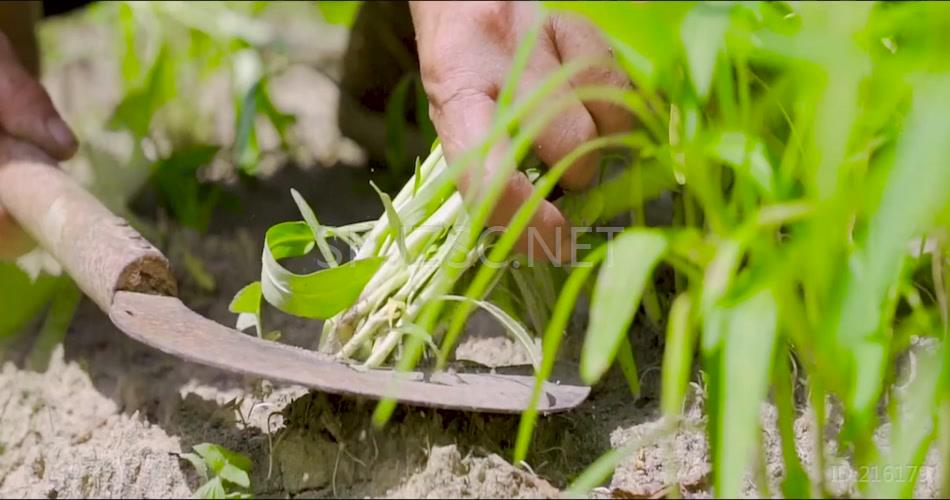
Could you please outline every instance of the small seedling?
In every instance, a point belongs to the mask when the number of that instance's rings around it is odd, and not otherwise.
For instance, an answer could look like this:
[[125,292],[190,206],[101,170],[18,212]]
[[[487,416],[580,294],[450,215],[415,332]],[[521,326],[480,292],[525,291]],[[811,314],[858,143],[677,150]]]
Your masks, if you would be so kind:
[[251,498],[249,474],[252,464],[249,458],[220,446],[206,443],[194,446],[194,453],[186,453],[179,456],[193,465],[203,483],[194,494],[195,498],[202,499],[239,499]]

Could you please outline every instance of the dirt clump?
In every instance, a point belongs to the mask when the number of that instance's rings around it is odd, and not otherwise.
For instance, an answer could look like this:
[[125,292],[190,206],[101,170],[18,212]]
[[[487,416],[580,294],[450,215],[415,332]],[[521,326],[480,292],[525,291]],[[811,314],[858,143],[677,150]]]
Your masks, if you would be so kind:
[[456,445],[431,448],[424,470],[410,477],[403,485],[387,495],[397,498],[559,498],[559,491],[544,480],[514,467],[498,455],[479,456],[467,455],[463,457]]

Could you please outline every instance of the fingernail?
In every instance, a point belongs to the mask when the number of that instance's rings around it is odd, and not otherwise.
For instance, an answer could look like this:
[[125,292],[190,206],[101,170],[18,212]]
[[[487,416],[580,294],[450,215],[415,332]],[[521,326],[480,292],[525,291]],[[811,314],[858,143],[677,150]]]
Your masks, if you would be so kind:
[[72,151],[77,147],[77,140],[72,132],[66,124],[59,118],[55,117],[47,120],[47,129],[54,140],[63,150]]

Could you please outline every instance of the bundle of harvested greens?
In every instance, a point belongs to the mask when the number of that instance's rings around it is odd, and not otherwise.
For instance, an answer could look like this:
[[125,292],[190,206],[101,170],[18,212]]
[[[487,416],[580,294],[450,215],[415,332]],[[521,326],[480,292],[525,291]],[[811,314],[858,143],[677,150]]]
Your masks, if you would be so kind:
[[[277,224],[268,230],[263,252],[261,280],[242,289],[231,304],[231,311],[239,314],[237,329],[256,328],[258,335],[263,335],[260,305],[262,299],[283,312],[306,318],[325,320],[319,350],[370,367],[382,367],[400,348],[405,337],[417,337],[437,352],[434,336],[440,332],[423,330],[415,321],[424,305],[433,301],[448,301],[478,307],[490,314],[525,349],[536,368],[540,357],[536,339],[541,333],[556,297],[555,267],[542,264],[523,266],[518,258],[499,263],[492,283],[481,297],[467,297],[456,293],[444,294],[434,284],[449,270],[464,276],[453,289],[459,289],[471,269],[481,262],[496,235],[489,231],[480,234],[474,247],[462,253],[464,258],[452,258],[470,224],[461,195],[450,186],[441,149],[437,144],[427,159],[417,166],[415,174],[393,199],[375,187],[385,209],[379,220],[334,227],[321,225],[312,209],[297,191],[291,191],[304,220]],[[279,260],[308,254],[316,247],[326,268],[309,274],[296,274],[281,266]],[[348,261],[329,241],[335,238],[350,252]]]

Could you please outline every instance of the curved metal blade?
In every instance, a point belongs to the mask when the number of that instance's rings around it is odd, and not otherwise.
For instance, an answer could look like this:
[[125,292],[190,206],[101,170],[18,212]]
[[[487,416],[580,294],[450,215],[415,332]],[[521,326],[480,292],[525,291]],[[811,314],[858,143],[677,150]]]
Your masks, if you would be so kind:
[[[368,370],[349,365],[323,354],[253,337],[204,318],[187,307],[178,298],[119,291],[114,298],[109,318],[124,333],[145,344],[185,360],[234,372],[252,375],[273,381],[303,385],[326,392],[364,397],[374,399],[393,398],[406,404],[437,408],[496,413],[520,413],[528,406],[534,386],[534,376],[490,373],[403,373],[390,370]],[[588,386],[556,381],[545,383],[538,409],[541,413],[552,413],[571,409],[582,403],[591,391]]]

